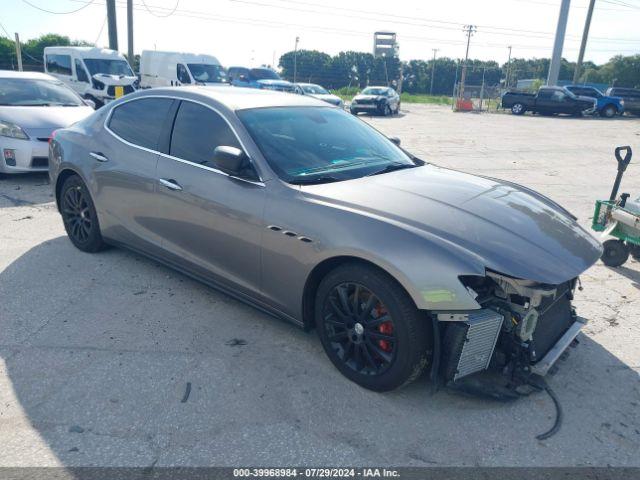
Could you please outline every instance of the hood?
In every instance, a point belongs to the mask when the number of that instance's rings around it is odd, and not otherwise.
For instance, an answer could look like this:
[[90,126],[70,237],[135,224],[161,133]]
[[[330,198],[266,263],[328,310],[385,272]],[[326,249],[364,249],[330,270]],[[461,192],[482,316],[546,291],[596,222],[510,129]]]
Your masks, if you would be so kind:
[[133,76],[116,75],[108,74],[98,73],[91,77],[109,86],[121,86],[132,85],[137,79],[137,77]]
[[360,94],[355,96],[353,100],[361,101],[362,100],[371,100],[376,101],[384,97],[377,95],[366,95]]
[[16,124],[23,128],[28,135],[33,136],[44,136],[41,132],[48,132],[47,136],[55,129],[67,127],[74,123],[83,119],[94,112],[90,106],[71,106],[67,107],[57,106],[35,106],[31,107],[27,106],[0,106],[0,119],[6,120]]
[[285,87],[293,89],[293,84],[285,80],[267,79],[261,79],[256,82],[267,87],[272,86]]
[[447,249],[456,257],[475,263],[480,262],[488,269],[517,278],[556,285],[578,276],[598,260],[601,252],[600,244],[573,219],[570,214],[546,197],[514,184],[468,174],[430,165],[348,181],[301,187],[309,199],[377,218],[412,230]]
[[335,95],[331,94],[310,94],[309,96],[326,102],[335,105],[339,105],[342,103],[342,99],[339,97]]

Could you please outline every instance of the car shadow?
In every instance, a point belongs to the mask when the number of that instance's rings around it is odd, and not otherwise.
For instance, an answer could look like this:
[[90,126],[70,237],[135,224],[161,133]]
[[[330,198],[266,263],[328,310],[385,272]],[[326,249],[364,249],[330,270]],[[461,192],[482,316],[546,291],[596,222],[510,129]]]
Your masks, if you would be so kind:
[[[0,414],[8,429],[0,433],[0,465],[133,466],[333,465],[386,464],[415,466],[446,465],[612,465],[637,462],[638,429],[638,373],[586,335],[549,381],[566,409],[563,429],[544,443],[534,437],[552,426],[554,413],[552,401],[541,392],[508,404],[458,396],[442,390],[434,394],[424,378],[402,390],[383,394],[367,391],[346,380],[327,360],[316,336],[253,309],[137,254],[114,248],[93,256],[75,250],[64,236],[34,246],[0,272]],[[514,460],[513,452],[527,451],[527,455]]]
[[49,185],[49,179],[47,171],[30,173],[13,174],[9,175],[0,173],[0,208],[27,206],[37,205],[53,201],[53,195]]
[[[621,275],[627,278],[633,282],[632,284],[635,288],[640,289],[640,271],[634,269],[624,265],[617,267],[607,267],[608,269]],[[636,266],[640,265],[640,262],[633,262],[630,258],[627,263],[631,263],[631,264]]]

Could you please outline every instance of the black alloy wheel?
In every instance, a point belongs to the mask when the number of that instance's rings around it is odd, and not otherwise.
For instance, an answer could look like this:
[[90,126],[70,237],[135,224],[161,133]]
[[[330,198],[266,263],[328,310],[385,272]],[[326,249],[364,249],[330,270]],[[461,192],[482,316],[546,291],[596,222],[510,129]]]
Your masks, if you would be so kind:
[[84,183],[77,175],[73,175],[65,180],[62,189],[60,197],[60,208],[66,232],[74,246],[83,251],[92,253],[103,249],[105,246],[101,235],[96,212],[92,199]]
[[620,266],[626,262],[630,253],[629,249],[622,240],[611,239],[603,242],[603,251],[601,258],[604,264],[610,267],[616,267]]
[[341,361],[352,370],[365,375],[378,375],[388,369],[394,358],[397,339],[394,334],[394,324],[393,319],[384,305],[376,295],[367,288],[357,283],[341,283],[333,288],[326,301],[323,309],[324,323],[328,339]]
[[430,362],[432,355],[432,333],[430,320],[424,312],[419,311],[406,291],[389,275],[373,266],[355,262],[345,264],[328,273],[318,287],[315,304],[315,316],[316,328],[324,349],[331,361],[344,376],[366,388],[378,391],[387,391],[403,386],[418,378]]

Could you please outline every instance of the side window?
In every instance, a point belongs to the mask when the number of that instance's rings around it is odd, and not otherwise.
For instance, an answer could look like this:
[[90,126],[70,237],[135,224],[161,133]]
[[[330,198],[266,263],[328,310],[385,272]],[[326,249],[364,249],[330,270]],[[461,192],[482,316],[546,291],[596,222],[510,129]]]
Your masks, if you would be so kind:
[[543,99],[551,99],[553,92],[552,90],[540,90],[538,94],[538,98]]
[[82,82],[89,83],[89,80],[86,72],[80,61],[77,59],[75,59],[74,63],[76,74],[77,79]]
[[68,55],[51,54],[47,54],[46,57],[47,71],[53,73],[68,75],[72,75],[71,64],[71,57]]
[[137,145],[154,150],[158,150],[158,144],[161,131],[164,122],[174,100],[163,98],[144,98],[125,103],[114,108],[108,126],[113,132],[125,140]]
[[[171,139],[170,154],[175,157],[214,168],[212,161],[215,148],[219,146],[232,146],[238,148],[242,148],[237,138],[223,118],[218,114],[210,109],[198,104],[187,101],[182,101],[175,120]],[[245,177],[250,178],[257,177],[251,166],[247,165]]]
[[566,96],[563,92],[559,91],[554,91],[552,97],[551,95],[551,100],[557,102],[563,102]]
[[180,82],[184,84],[190,84],[191,82],[189,74],[186,68],[183,64],[177,64],[177,77]]

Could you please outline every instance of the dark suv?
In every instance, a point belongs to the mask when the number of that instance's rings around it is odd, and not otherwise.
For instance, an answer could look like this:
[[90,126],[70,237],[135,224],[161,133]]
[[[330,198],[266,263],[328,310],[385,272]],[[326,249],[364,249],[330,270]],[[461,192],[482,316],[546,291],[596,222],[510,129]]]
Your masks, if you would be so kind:
[[640,115],[640,90],[632,88],[612,87],[606,90],[606,95],[610,96],[614,96],[623,98],[625,107],[625,112],[631,113],[635,115]]

